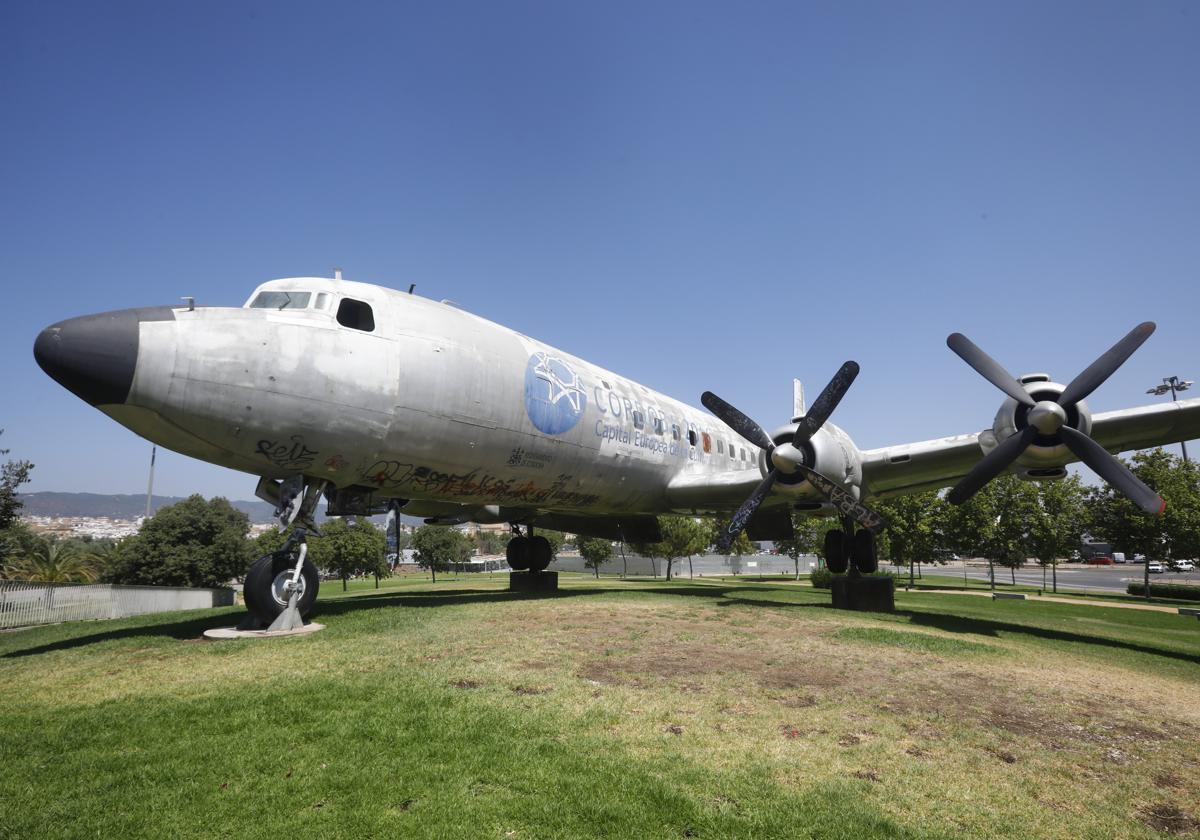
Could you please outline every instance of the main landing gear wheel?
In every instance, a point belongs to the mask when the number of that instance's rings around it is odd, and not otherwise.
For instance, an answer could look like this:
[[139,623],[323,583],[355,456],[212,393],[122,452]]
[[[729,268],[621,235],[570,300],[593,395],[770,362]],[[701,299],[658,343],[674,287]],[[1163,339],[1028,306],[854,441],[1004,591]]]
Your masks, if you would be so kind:
[[529,571],[534,572],[540,572],[546,570],[552,559],[552,553],[550,543],[545,537],[539,536],[529,537]]
[[[243,594],[248,611],[268,626],[287,606],[289,597],[284,585],[290,580],[298,557],[293,557],[291,552],[281,551],[260,557],[251,567],[245,581]],[[311,611],[319,590],[319,577],[315,566],[306,559],[301,569],[300,590],[297,607],[302,616],[307,616]]]
[[873,574],[878,568],[878,561],[876,548],[875,535],[870,530],[861,529],[854,533],[852,544],[852,557],[854,564],[862,574]]
[[826,565],[830,572],[840,574],[845,573],[848,567],[849,553],[845,533],[840,529],[833,529],[826,532],[824,539],[824,550]]
[[530,569],[533,552],[530,538],[522,536],[513,536],[506,545],[506,557],[509,567],[515,571],[526,571]]

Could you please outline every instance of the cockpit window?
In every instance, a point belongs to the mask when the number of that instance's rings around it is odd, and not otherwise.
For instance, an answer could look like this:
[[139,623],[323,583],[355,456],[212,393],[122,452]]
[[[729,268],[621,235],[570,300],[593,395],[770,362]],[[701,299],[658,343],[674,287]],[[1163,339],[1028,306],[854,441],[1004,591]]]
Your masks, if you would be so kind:
[[375,326],[371,307],[367,303],[344,297],[339,304],[337,314],[337,322],[343,326],[368,332],[373,331]]
[[250,304],[250,308],[274,309],[278,310],[289,309],[307,309],[312,294],[308,292],[264,291],[258,294]]
[[326,311],[329,306],[329,301],[330,295],[326,291],[317,293],[314,309],[322,311]]

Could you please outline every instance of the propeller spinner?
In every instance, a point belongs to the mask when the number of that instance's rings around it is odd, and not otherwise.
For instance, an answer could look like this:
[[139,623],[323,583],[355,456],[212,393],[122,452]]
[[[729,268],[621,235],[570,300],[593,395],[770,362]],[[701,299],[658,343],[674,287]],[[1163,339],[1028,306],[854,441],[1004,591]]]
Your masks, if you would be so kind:
[[950,492],[947,498],[954,504],[962,504],[1017,460],[1038,436],[1055,438],[1108,483],[1149,514],[1161,514],[1166,503],[1112,455],[1088,436],[1067,423],[1068,415],[1078,402],[1084,399],[1103,383],[1155,330],[1155,323],[1145,322],[1136,327],[1069,383],[1056,399],[1036,401],[1014,376],[962,334],[954,333],[946,339],[948,347],[991,383],[1027,409],[1024,427],[1003,441],[980,461]]
[[859,372],[858,363],[847,360],[823,390],[804,417],[800,419],[791,441],[777,445],[759,424],[713,393],[706,391],[701,398],[702,404],[734,431],[751,443],[765,450],[771,465],[765,477],[735,513],[716,542],[719,553],[724,553],[743,530],[770,492],[779,474],[802,473],[812,485],[841,510],[872,530],[881,529],[884,519],[844,491],[834,482],[804,464],[799,451],[823,425],[844,396]]

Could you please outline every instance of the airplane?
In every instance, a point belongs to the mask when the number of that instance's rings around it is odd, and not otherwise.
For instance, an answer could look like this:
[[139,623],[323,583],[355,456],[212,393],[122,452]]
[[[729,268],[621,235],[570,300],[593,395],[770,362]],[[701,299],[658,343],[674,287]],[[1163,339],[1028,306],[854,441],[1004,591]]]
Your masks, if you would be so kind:
[[[259,477],[255,495],[274,503],[284,519],[309,525],[321,497],[330,516],[405,512],[435,524],[508,523],[513,531],[505,553],[513,570],[539,572],[551,562],[550,545],[535,527],[618,540],[653,542],[661,538],[656,516],[666,514],[733,515],[717,541],[722,553],[744,529],[753,540],[783,540],[793,535],[792,512],[840,517],[826,538],[825,554],[830,571],[868,573],[876,568],[875,538],[885,524],[869,501],[952,486],[948,499],[959,504],[1006,470],[1031,481],[1063,478],[1066,465],[1080,460],[1150,514],[1161,513],[1163,502],[1111,454],[1200,437],[1200,398],[1092,414],[1084,400],[1151,335],[1155,324],[1141,323],[1065,386],[1040,373],[1015,377],[962,334],[950,335],[947,346],[1006,395],[990,428],[977,432],[862,451],[829,418],[859,371],[853,360],[842,366],[809,409],[797,388],[792,418],[771,433],[710,391],[700,399],[710,414],[454,305],[379,286],[340,279],[308,277],[273,280],[259,285],[242,307],[182,305],[127,309],[66,319],[43,330],[35,340],[34,357],[49,376],[111,418],[161,447]],[[252,565],[243,591],[251,613],[269,625],[292,603],[302,616],[311,613],[320,581],[302,546],[291,546]]]

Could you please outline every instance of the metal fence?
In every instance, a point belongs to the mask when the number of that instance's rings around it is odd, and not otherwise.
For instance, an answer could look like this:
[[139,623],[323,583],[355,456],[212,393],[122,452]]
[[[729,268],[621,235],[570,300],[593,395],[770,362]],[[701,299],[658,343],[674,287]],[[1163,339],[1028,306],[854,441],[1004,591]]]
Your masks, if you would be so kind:
[[10,581],[0,581],[0,629],[79,620],[106,619],[159,612],[229,606],[234,603],[234,592],[230,589],[201,589],[149,586],[125,586],[105,584],[53,584]]

